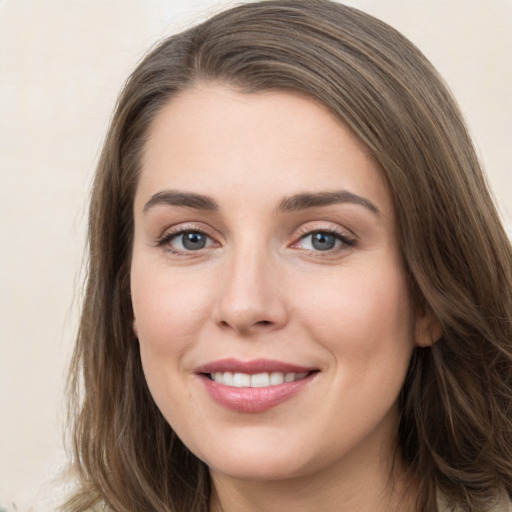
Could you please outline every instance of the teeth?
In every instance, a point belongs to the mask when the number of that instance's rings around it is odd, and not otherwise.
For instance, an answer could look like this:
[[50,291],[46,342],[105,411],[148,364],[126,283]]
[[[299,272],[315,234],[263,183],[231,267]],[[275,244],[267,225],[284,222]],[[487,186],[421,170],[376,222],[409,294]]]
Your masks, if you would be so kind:
[[235,373],[233,376],[233,386],[236,387],[250,387],[251,377],[250,375],[241,373]]
[[251,377],[250,387],[266,387],[270,385],[270,375],[267,373],[262,373],[258,374],[253,374]]
[[293,382],[295,379],[295,375],[292,373],[286,373],[284,377],[284,382]]
[[212,380],[221,384],[234,387],[265,387],[292,382],[305,378],[308,374],[308,372],[296,373],[289,373],[279,372],[252,374],[225,372],[217,372],[210,374]]
[[279,372],[274,372],[270,374],[270,385],[275,385],[282,384],[284,381],[284,374]]

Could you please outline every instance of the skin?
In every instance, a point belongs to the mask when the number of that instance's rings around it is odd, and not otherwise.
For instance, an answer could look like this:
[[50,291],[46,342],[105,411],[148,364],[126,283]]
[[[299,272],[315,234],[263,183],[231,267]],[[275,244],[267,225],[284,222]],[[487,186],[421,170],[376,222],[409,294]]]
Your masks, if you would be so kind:
[[[414,310],[401,263],[393,203],[376,164],[349,130],[321,106],[310,99],[287,92],[244,94],[223,84],[200,84],[172,99],[157,115],[149,132],[134,204],[135,230],[131,276],[134,323],[147,382],[159,409],[186,445],[209,466],[213,482],[212,511],[346,511],[413,510],[414,486],[404,487],[405,471],[398,460],[394,467],[395,487],[389,485],[398,419],[397,401],[413,348],[430,342],[432,328],[425,317]],[[271,409],[255,414],[229,410],[212,400],[194,369],[203,364],[230,357],[245,361],[264,358],[317,368],[318,372],[300,393]],[[345,191],[364,199],[281,212],[283,199],[297,194]],[[168,190],[205,195],[217,204],[216,210],[166,204],[161,195]],[[179,231],[205,232],[207,243],[203,249],[185,251]],[[318,251],[309,232],[337,232],[334,249]]]

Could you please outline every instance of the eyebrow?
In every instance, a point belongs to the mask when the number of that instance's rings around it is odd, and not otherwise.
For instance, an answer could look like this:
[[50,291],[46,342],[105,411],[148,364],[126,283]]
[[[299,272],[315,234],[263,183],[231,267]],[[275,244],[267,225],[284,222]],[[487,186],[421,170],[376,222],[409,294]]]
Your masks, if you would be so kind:
[[283,199],[279,204],[277,210],[282,213],[303,210],[311,208],[347,203],[359,205],[364,207],[376,215],[380,216],[380,211],[374,203],[363,197],[345,190],[338,191],[313,193],[301,193]]
[[210,197],[198,194],[181,192],[171,190],[167,190],[156,193],[148,200],[144,206],[143,211],[145,213],[157,205],[168,205],[182,207],[187,207],[200,210],[213,211],[218,210],[218,204]]
[[[346,203],[359,205],[364,207],[376,215],[380,215],[379,209],[369,200],[361,196],[345,190],[339,191],[311,193],[302,193],[287,197],[281,200],[277,208],[277,212],[282,213],[297,211],[318,207],[329,206],[335,204]],[[157,205],[168,205],[182,207],[187,207],[200,210],[211,211],[217,211],[219,208],[217,202],[213,199],[207,196],[199,194],[182,192],[171,190],[167,190],[156,193],[148,200],[144,206],[143,211],[145,213]]]

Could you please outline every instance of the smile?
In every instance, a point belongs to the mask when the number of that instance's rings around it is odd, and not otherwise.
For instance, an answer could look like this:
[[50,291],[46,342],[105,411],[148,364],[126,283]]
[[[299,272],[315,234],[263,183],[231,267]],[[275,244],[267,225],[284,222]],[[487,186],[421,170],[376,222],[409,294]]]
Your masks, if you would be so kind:
[[306,391],[309,385],[320,372],[317,368],[296,365],[277,361],[265,360],[241,361],[233,359],[224,359],[196,368],[195,372],[206,389],[208,396],[217,404],[232,411],[240,413],[259,413],[275,407],[284,402]]
[[279,385],[285,383],[289,383],[303,379],[307,376],[309,372],[304,372],[296,373],[290,372],[286,373],[282,372],[267,372],[254,374],[226,372],[216,372],[210,374],[210,379],[215,382],[227,386],[239,388],[260,388]]

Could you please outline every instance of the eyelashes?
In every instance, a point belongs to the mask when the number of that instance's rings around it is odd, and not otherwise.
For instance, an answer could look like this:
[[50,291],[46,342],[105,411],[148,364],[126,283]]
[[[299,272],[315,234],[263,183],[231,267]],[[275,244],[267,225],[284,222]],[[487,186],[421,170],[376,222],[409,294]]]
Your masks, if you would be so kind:
[[215,244],[211,238],[206,234],[200,231],[194,230],[188,230],[186,231],[182,231],[175,234],[170,234],[164,237],[159,243],[159,245],[165,245],[167,244],[173,247],[180,252],[193,251],[193,252],[211,247]]
[[291,245],[292,248],[300,248],[310,252],[331,253],[344,248],[353,247],[355,244],[355,239],[342,232],[332,228],[327,229],[317,229],[313,230],[309,229],[305,230],[301,235],[298,241]]
[[204,253],[204,251],[220,245],[204,230],[192,225],[182,225],[165,232],[157,241],[157,246],[163,248],[169,252],[176,255],[196,255]]
[[[295,241],[287,246],[293,249],[302,250],[309,254],[320,256],[332,256],[356,246],[355,238],[342,231],[332,227],[326,228],[319,227],[315,228],[302,227],[294,236]],[[196,226],[182,225],[165,232],[157,241],[157,246],[162,248],[174,255],[196,257],[203,255],[210,250],[222,245],[203,229]]]

